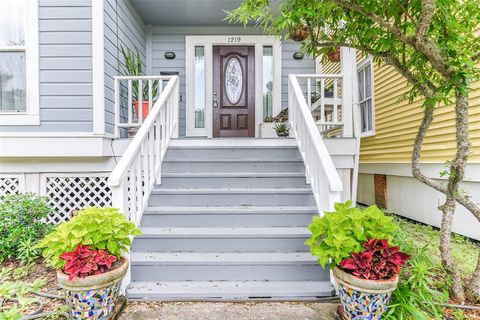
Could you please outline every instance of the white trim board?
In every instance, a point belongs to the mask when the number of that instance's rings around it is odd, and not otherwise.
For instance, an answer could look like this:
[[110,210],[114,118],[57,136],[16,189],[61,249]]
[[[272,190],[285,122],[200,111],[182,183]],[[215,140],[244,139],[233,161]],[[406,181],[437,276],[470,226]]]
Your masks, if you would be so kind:
[[26,46],[25,50],[26,54],[26,82],[27,108],[26,112],[13,112],[9,113],[5,112],[0,113],[0,125],[40,125],[39,102],[39,25],[38,11],[39,9],[38,0],[29,0],[27,3],[26,24],[25,28],[26,36]]
[[[366,174],[381,174],[397,176],[413,177],[410,163],[361,163],[359,169],[359,173]],[[440,163],[427,163],[421,164],[421,168],[424,174],[435,179],[445,179],[440,176],[440,172],[445,170],[445,165]],[[465,181],[469,182],[480,182],[480,163],[472,163],[467,164],[464,182]]]
[[[278,114],[281,110],[282,53],[282,45],[280,39],[274,36],[240,35],[236,36],[221,35],[217,36],[186,36],[186,136],[201,136],[213,138],[213,114],[212,107],[213,99],[212,95],[213,77],[213,46],[220,45],[251,46],[255,46],[255,136],[259,138],[259,126],[263,121],[263,98],[262,94],[263,72],[263,63],[262,59],[263,53],[263,46],[273,46],[273,77],[274,81],[273,86],[273,115]],[[194,128],[194,110],[188,106],[193,106],[194,92],[194,62],[195,46],[204,46],[205,58],[205,64],[206,92],[205,128]],[[231,38],[240,39],[232,43]]]
[[104,1],[92,1],[92,71],[93,77],[92,81],[93,99],[93,133],[101,135],[105,133],[105,83],[104,36]]

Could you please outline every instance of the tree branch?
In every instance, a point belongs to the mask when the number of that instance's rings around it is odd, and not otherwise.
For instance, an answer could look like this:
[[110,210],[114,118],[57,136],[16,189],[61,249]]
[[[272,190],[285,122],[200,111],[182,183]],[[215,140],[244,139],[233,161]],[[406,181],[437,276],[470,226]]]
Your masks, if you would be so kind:
[[434,14],[435,16],[436,9],[436,5],[435,0],[422,0],[422,11],[417,24],[416,29],[416,36],[414,36],[418,39],[423,39],[427,33],[432,21]]

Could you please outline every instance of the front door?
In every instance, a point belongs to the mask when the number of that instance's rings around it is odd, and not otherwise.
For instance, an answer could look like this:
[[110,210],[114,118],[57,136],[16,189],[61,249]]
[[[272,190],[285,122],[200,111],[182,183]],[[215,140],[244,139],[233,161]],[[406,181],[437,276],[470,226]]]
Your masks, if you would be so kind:
[[255,97],[254,46],[213,46],[213,137],[255,137],[254,127],[255,121],[254,117],[255,111]]

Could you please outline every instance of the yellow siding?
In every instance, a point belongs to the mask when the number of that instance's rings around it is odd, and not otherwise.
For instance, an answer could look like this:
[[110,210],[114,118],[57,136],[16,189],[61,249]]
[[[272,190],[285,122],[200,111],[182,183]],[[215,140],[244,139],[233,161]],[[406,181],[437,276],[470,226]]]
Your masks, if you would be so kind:
[[[375,65],[374,70],[375,136],[363,138],[361,144],[360,162],[365,163],[410,163],[415,136],[422,117],[421,100],[417,100],[410,104],[405,100],[400,100],[402,95],[408,91],[407,81],[390,66],[381,66]],[[422,163],[443,163],[447,160],[451,159],[455,151],[455,136],[454,111],[453,106],[439,106],[434,113],[435,117],[426,137],[422,154]],[[473,154],[469,158],[469,163],[480,163],[480,82],[475,82],[470,97],[470,106],[469,110],[470,120],[469,128]]]

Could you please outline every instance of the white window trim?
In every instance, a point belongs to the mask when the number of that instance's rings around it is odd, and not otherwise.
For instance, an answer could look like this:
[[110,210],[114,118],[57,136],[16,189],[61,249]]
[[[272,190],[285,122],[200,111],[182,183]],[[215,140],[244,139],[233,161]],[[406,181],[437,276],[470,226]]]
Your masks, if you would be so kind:
[[[371,94],[372,126],[372,130],[364,132],[363,133],[360,127],[360,135],[362,138],[374,136],[375,134],[375,106],[374,83],[374,76],[373,61],[371,56],[368,56],[368,57],[364,59],[357,64],[357,72],[356,70],[357,78],[357,89],[358,87],[358,72],[360,71],[369,65],[370,65],[371,75]],[[359,99],[358,104],[359,111],[360,117],[360,126],[361,124],[361,119],[362,115],[360,107],[360,103],[361,101]]]
[[27,10],[25,31],[26,37],[26,92],[27,108],[26,112],[0,112],[0,125],[40,125],[39,104],[39,53],[38,34],[39,30],[38,26],[39,22],[38,15],[38,0],[28,0],[26,10]]
[[[222,35],[218,36],[186,36],[186,136],[206,136],[209,138],[213,138],[213,112],[212,108],[213,100],[212,94],[213,78],[213,45],[222,45],[255,46],[255,136],[259,138],[259,126],[263,121],[263,46],[272,46],[273,48],[273,114],[276,115],[281,111],[281,96],[282,68],[281,70],[282,56],[281,43],[280,39],[274,36],[234,35]],[[194,50],[195,46],[204,46],[205,53],[206,93],[205,128],[194,128],[194,109],[187,107],[193,105],[194,93]],[[242,39],[240,43],[229,43],[227,39],[232,38],[239,37]]]

